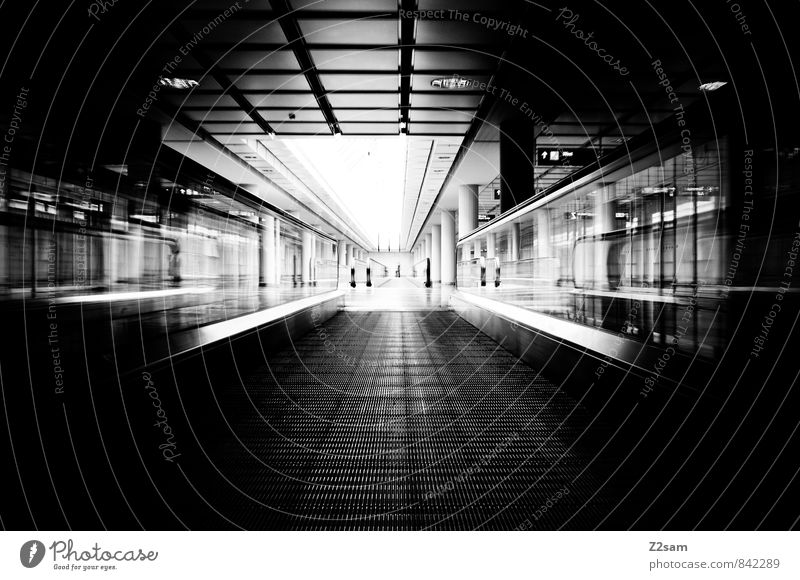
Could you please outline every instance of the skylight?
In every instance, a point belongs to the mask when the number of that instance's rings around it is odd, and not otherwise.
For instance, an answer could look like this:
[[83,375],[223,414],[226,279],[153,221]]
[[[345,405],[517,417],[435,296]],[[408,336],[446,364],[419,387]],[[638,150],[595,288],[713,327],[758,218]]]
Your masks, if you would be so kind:
[[336,139],[294,139],[285,141],[287,146],[317,180],[328,188],[329,192],[349,212],[376,247],[380,237],[382,250],[386,247],[386,240],[398,240],[400,233],[406,157],[406,140],[399,136],[375,138],[342,136]]

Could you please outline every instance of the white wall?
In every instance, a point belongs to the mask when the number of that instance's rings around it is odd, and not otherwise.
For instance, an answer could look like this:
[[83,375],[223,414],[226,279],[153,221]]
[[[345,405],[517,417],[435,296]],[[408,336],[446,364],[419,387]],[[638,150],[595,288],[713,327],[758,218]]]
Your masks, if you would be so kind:
[[401,266],[401,276],[412,276],[413,257],[411,252],[372,252],[367,254],[367,257],[383,264],[389,268],[389,276],[393,277],[398,264]]

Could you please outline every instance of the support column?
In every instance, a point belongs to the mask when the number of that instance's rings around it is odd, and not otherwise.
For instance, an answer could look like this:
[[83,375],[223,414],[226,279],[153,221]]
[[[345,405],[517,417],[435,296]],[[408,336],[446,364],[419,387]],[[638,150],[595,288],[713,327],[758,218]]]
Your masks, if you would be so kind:
[[[608,244],[594,242],[595,250],[593,264],[588,268],[589,272],[583,272],[584,277],[592,277],[595,288],[606,290],[617,290],[609,285],[608,256],[609,251]],[[595,204],[594,229],[595,240],[599,240],[601,234],[616,229],[615,205],[612,200],[605,199],[608,194],[604,192]],[[659,239],[651,233],[649,242],[659,248]],[[548,250],[550,248],[548,235]]]
[[344,241],[340,241],[338,248],[338,262],[340,266],[346,266],[347,260],[347,248],[348,244]]
[[348,245],[347,252],[347,266],[348,266],[352,267],[354,262],[354,256],[355,250],[354,246],[350,245]]
[[489,233],[487,236],[487,246],[486,259],[492,259],[496,257],[496,233]]
[[281,246],[281,238],[280,234],[281,224],[280,220],[275,220],[274,235],[275,242],[274,243],[274,282],[276,286],[280,286],[282,279],[282,272],[283,250]]
[[433,252],[432,239],[432,234],[426,234],[424,238],[425,249],[424,258],[428,259],[432,257]]
[[458,217],[458,234],[459,238],[463,238],[478,227],[479,185],[460,185],[459,190]]
[[528,123],[515,120],[502,122],[500,126],[500,162],[501,186],[500,213],[506,212],[534,195],[534,169],[535,143],[533,127]]
[[262,241],[262,250],[261,254],[262,262],[262,278],[264,286],[275,286],[275,260],[276,256],[275,245],[275,225],[276,219],[272,216],[266,216],[263,218]]
[[301,274],[302,278],[301,285],[306,285],[310,283],[311,275],[311,269],[310,269],[313,252],[313,246],[314,242],[311,232],[305,230],[302,232],[301,265]]
[[441,251],[442,229],[441,225],[432,225],[431,243],[431,277],[433,283],[441,283]]
[[455,214],[451,211],[443,211],[441,219],[441,281],[442,285],[455,285],[456,280],[455,239],[456,235],[455,228]]
[[519,260],[520,236],[520,227],[519,223],[513,223],[510,228],[509,251],[509,261],[515,262]]

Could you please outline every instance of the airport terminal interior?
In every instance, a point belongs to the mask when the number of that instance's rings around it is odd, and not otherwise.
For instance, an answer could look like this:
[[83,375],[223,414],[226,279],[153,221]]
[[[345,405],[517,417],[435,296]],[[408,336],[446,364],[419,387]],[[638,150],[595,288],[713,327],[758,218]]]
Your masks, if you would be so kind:
[[792,3],[545,0],[185,0],[170,2],[97,1],[0,4],[0,276],[3,495],[0,522],[3,529],[400,530],[790,529],[798,526],[797,340],[800,232],[800,85],[793,57],[800,57]]

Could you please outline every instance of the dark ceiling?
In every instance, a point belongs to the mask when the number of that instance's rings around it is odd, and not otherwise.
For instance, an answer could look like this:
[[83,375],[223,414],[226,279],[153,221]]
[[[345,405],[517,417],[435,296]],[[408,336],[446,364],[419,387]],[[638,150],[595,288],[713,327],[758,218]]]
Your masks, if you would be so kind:
[[[498,140],[500,123],[529,124],[541,140],[605,154],[672,114],[677,103],[686,107],[707,97],[698,87],[705,82],[726,81],[728,94],[753,131],[777,132],[777,139],[794,140],[798,103],[797,71],[790,57],[800,55],[795,32],[797,2],[586,1],[565,2],[516,0],[303,0],[134,2],[119,0],[114,4],[51,2],[0,7],[0,39],[5,57],[0,74],[0,127],[9,125],[17,93],[24,87],[29,97],[16,149],[39,164],[111,162],[138,152],[146,157],[164,117],[221,146],[266,136],[397,135],[461,138],[465,146]],[[536,166],[537,187],[544,188],[565,177],[572,168]],[[200,84],[191,90],[155,89],[160,75],[196,80]],[[433,80],[455,76],[469,80],[469,87],[451,90],[431,86]],[[661,84],[655,61],[660,61],[671,91]]]

